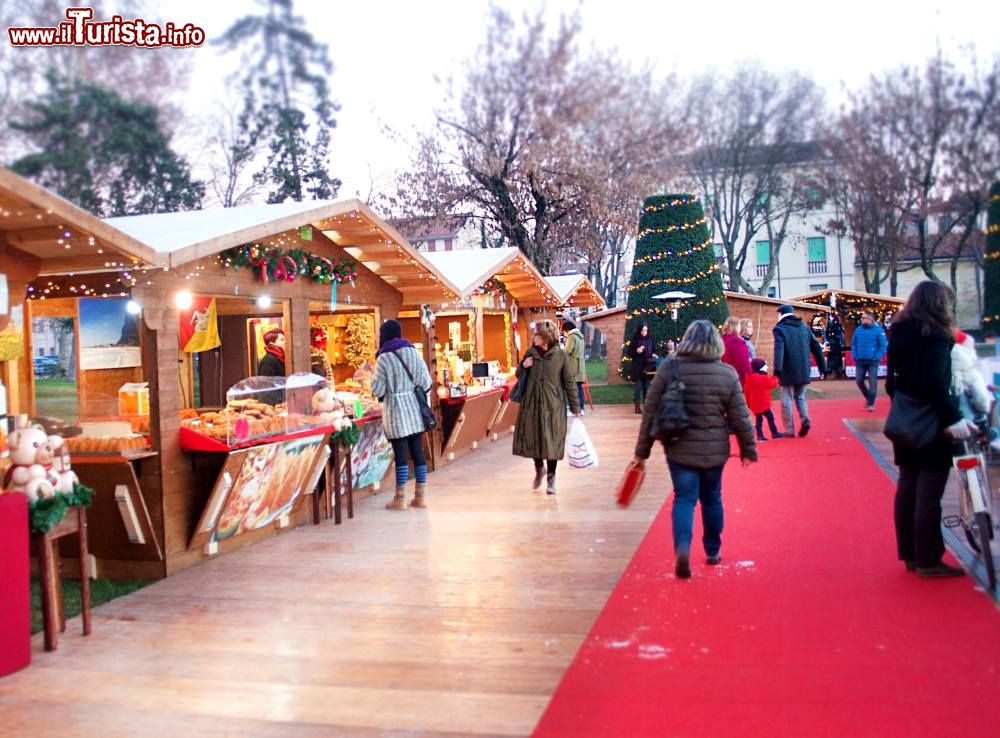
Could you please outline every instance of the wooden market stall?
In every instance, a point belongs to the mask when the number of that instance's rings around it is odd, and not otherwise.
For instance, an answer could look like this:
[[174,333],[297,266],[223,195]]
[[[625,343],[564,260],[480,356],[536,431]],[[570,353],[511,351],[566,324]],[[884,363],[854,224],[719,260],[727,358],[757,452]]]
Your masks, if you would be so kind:
[[[373,356],[379,321],[396,315],[402,304],[446,303],[459,295],[401,236],[356,199],[344,202],[306,202],[142,216],[94,221],[95,245],[102,245],[101,233],[140,248],[136,253],[117,251],[84,272],[47,254],[38,260],[38,276],[24,275],[26,343],[38,359],[34,339],[49,341],[37,320],[57,318],[75,329],[80,383],[86,387],[112,363],[130,364],[127,382],[102,380],[103,394],[84,395],[71,424],[95,423],[75,440],[74,468],[97,488],[90,542],[102,576],[157,578],[181,570],[214,553],[241,546],[310,518],[301,498],[312,490],[325,462],[331,426],[313,403],[322,386],[310,377],[318,354],[309,341],[313,328],[322,327],[329,338],[324,350],[341,399],[352,398],[362,434],[351,458],[356,486],[379,482],[391,463],[391,452],[382,432],[377,402],[365,395],[366,376],[353,368]],[[258,377],[276,345],[265,351],[263,338],[277,328],[285,332],[284,364],[279,376]],[[115,325],[120,334],[91,346],[84,337],[91,322]],[[18,397],[25,412],[36,415],[47,399],[26,386]],[[19,371],[31,373],[30,363],[21,359]],[[129,447],[116,448],[117,433]],[[93,460],[78,449],[94,449]]]
[[[783,304],[791,304],[806,324],[812,324],[816,317],[829,313],[830,309],[820,305],[798,301],[791,301],[733,292],[723,291],[730,315],[751,320],[754,325],[753,341],[757,355],[766,359],[769,365],[773,365],[773,345],[772,330],[778,319],[777,307]],[[606,336],[608,375],[608,384],[627,384],[619,372],[625,338],[625,330],[628,317],[626,307],[621,306],[582,316],[582,322],[593,325]]]
[[[155,250],[44,189],[0,167],[0,397],[0,437],[29,419],[43,416],[51,432],[62,433],[57,426],[90,417],[97,421],[118,411],[119,387],[143,379],[133,322],[120,324],[118,334],[104,340],[105,346],[90,346],[78,330],[82,310],[87,317],[101,310],[103,295],[127,295],[135,276],[156,264]],[[154,472],[157,457],[126,423],[127,438],[115,438],[115,444],[142,444],[129,455],[81,451],[73,453],[74,470],[86,485],[94,487],[99,479],[111,481],[110,495],[97,495],[88,514],[90,553],[99,558],[115,557],[123,547],[129,548],[128,557],[138,562],[157,562],[153,568],[162,568],[162,549],[150,530],[162,517],[157,510],[146,510],[133,494],[136,477]],[[140,540],[131,545],[115,497],[117,485],[123,485],[122,505],[134,503],[129,521]],[[77,535],[60,540],[70,570],[79,571]],[[0,458],[0,475],[11,460]],[[0,439],[0,457],[6,444]],[[99,281],[87,277],[101,273]]]
[[605,309],[606,302],[587,277],[581,274],[546,277],[546,281],[557,294],[560,306],[574,309],[588,308]]
[[[487,438],[496,439],[512,430],[519,407],[508,399],[516,364],[529,342],[529,323],[545,315],[554,314],[560,298],[519,249],[508,247],[427,253],[426,257],[442,275],[459,288],[459,298],[437,309],[433,322],[435,330],[433,342],[442,422],[439,437],[442,464],[451,461],[473,450]],[[405,336],[416,343],[421,324],[429,322],[427,316],[413,311],[403,311],[401,317]]]
[[[860,322],[862,312],[872,312],[878,322],[888,331],[893,316],[905,305],[905,299],[883,295],[840,289],[826,289],[809,293],[793,298],[799,302],[818,305],[828,308],[830,312],[836,315],[843,329],[844,338],[843,355],[843,369],[846,376],[853,379],[856,375],[856,369],[850,349],[853,334]],[[812,324],[817,335],[822,335],[828,319],[824,317],[815,319]],[[878,370],[878,377],[885,377],[887,373],[886,357],[884,356]]]

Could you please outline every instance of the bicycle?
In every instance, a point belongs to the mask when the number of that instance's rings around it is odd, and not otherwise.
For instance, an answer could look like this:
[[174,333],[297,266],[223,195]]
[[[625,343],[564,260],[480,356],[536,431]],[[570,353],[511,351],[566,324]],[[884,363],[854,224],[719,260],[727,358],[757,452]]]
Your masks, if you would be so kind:
[[987,422],[976,421],[980,431],[962,443],[965,453],[954,457],[953,462],[958,477],[959,499],[959,516],[950,516],[943,522],[948,527],[962,526],[969,544],[978,556],[982,557],[986,570],[990,591],[996,591],[997,581],[991,543],[994,537],[993,494],[986,457],[989,439],[989,427]]

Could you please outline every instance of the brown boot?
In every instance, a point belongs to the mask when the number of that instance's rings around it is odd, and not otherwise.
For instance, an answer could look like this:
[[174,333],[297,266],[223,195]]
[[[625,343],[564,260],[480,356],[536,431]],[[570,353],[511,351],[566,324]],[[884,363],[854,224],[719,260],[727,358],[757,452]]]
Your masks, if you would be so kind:
[[405,487],[396,487],[394,498],[384,506],[389,510],[405,510],[407,506],[405,498]]
[[634,408],[635,414],[642,414],[642,410],[639,402],[635,402],[634,404]]
[[426,492],[426,484],[417,484],[415,487],[415,495],[410,504],[410,508],[426,508],[425,494]]

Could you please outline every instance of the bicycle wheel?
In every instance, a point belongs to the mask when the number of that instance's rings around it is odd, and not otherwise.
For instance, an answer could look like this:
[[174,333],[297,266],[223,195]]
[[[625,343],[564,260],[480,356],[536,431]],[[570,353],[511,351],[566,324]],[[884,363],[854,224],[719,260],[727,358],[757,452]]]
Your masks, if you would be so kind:
[[990,591],[996,590],[996,575],[992,551],[990,542],[992,535],[992,522],[989,515],[983,511],[976,514],[976,524],[980,540],[980,552],[986,565],[987,575]]

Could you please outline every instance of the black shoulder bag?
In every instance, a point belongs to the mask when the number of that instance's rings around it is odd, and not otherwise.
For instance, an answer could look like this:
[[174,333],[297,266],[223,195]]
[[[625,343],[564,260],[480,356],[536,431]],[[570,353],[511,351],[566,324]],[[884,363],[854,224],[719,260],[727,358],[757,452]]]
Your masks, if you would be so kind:
[[425,431],[431,431],[437,428],[438,424],[433,412],[427,401],[426,392],[422,390],[417,385],[411,372],[402,359],[394,351],[390,352],[401,365],[414,387],[414,391],[417,401]]
[[667,384],[660,398],[650,432],[651,437],[662,441],[668,445],[676,441],[689,425],[689,419],[684,403],[684,397],[685,385],[680,379],[677,359],[672,357],[666,360],[667,366]]
[[913,397],[897,389],[893,393],[889,411],[884,428],[884,434],[893,444],[906,449],[920,449],[932,444],[942,432],[938,417],[933,407],[925,401]]

